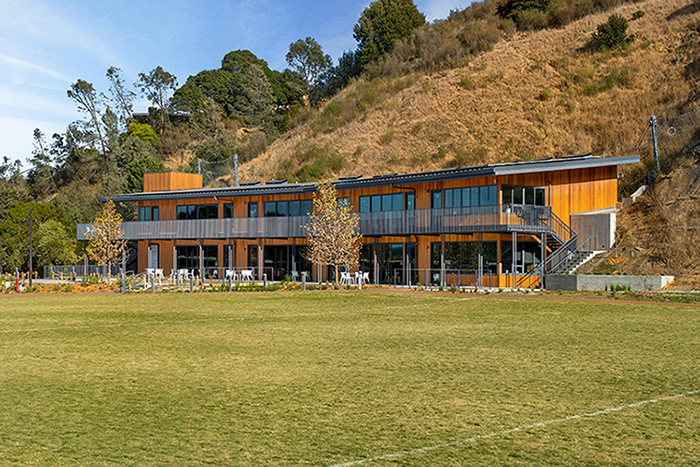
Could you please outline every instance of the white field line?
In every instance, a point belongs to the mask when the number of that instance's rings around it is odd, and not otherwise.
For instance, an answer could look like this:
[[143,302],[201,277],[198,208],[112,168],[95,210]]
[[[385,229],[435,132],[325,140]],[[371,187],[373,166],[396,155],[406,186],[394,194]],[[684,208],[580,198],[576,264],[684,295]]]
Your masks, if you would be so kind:
[[[0,334],[37,332],[63,330],[95,329],[155,325],[216,322],[258,320],[295,318],[298,317],[308,317],[341,314],[363,313],[372,312],[383,311],[391,309],[400,309],[424,307],[432,305],[434,303],[422,303],[418,304],[399,306],[392,306],[350,311],[330,311],[318,313],[307,313],[276,315],[223,318],[199,319],[164,321],[156,321],[129,323],[121,323],[98,325],[70,326],[58,327],[36,328],[9,330],[0,330]],[[449,298],[436,297],[436,299],[455,301],[463,301],[470,300],[472,297],[455,299]]]
[[413,455],[449,447],[457,446],[482,440],[513,433],[525,430],[578,419],[588,418],[641,406],[646,404],[676,399],[700,393],[700,390],[693,390],[671,396],[661,397],[624,405],[612,408],[608,408],[600,411],[571,416],[525,425],[510,429],[477,436],[452,442],[392,453],[340,464],[335,464],[330,467],[349,467],[382,460],[393,459],[404,456]]

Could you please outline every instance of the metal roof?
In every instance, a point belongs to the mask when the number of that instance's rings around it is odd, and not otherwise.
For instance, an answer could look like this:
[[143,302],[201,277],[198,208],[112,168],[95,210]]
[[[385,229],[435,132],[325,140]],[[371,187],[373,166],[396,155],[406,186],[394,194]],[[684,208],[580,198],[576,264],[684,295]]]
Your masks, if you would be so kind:
[[[354,177],[345,177],[333,182],[337,190],[342,190],[388,186],[396,184],[412,184],[481,177],[580,169],[637,163],[641,160],[639,155],[607,158],[586,154],[555,159],[551,158],[519,162],[512,162],[407,174],[378,175],[370,178]],[[186,190],[159,191],[118,195],[106,198],[116,202],[129,202],[167,200],[179,200],[213,198],[229,198],[251,196],[286,195],[315,193],[317,183],[288,183],[284,181],[274,181],[266,184],[244,185],[237,187],[192,189]]]

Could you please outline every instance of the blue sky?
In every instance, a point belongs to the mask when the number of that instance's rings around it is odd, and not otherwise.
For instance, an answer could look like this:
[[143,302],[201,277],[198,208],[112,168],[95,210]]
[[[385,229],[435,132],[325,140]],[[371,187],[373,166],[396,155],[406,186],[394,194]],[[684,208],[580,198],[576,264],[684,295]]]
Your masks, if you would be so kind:
[[[268,62],[271,68],[282,71],[287,65],[284,58],[290,43],[308,36],[315,38],[336,63],[343,51],[356,48],[352,30],[363,10],[370,4],[371,0],[349,0],[337,2],[322,0],[283,1],[279,0],[141,0],[103,0],[99,2],[79,0],[0,0],[0,157],[25,160],[31,157],[33,129],[40,128],[50,142],[52,133],[63,133],[70,122],[83,117],[65,93],[78,78],[91,82],[99,92],[107,93],[108,83],[104,74],[111,65],[121,68],[128,84],[135,82],[140,72],[147,72],[159,66],[176,76],[180,85],[190,76],[203,70],[219,68],[223,56],[230,51],[246,48]],[[413,0],[429,22],[445,18],[451,10],[466,8],[472,0]],[[137,100],[134,111],[145,111],[147,107],[145,100]]]

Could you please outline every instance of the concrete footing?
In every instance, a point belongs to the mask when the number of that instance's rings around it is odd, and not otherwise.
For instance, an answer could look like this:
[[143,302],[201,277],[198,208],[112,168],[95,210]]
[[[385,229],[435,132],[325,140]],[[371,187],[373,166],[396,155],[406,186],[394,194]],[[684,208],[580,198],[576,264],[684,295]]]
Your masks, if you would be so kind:
[[567,291],[603,291],[607,290],[611,291],[628,290],[638,292],[653,291],[662,289],[674,280],[674,276],[638,276],[616,275],[575,275],[547,275],[545,278],[545,289],[552,291],[556,290]]

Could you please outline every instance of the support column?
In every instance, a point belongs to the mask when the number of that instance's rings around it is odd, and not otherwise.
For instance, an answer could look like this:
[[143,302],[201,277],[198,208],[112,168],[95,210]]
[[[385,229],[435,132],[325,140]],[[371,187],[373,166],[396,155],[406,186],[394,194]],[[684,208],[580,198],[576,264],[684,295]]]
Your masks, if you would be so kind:
[[546,252],[546,234],[543,233],[541,237],[541,254],[540,273],[541,277],[540,282],[540,289],[544,289],[545,270]]
[[259,239],[258,244],[258,280],[262,280],[263,274],[263,267],[264,263],[263,256],[263,243],[262,239]]
[[478,233],[478,257],[477,272],[477,276],[475,282],[475,288],[483,288],[483,233]]
[[373,259],[374,279],[374,283],[375,285],[379,283],[379,274],[378,253],[378,238],[374,237]]
[[517,274],[516,270],[517,260],[517,233],[513,231],[512,236],[512,263],[511,267],[512,271],[512,284],[511,288],[517,288]]
[[440,284],[443,288],[445,285],[445,234],[441,234],[441,246],[440,269]]
[[204,284],[204,279],[203,260],[203,249],[202,242],[203,242],[200,238],[199,243],[199,265],[200,279]]

